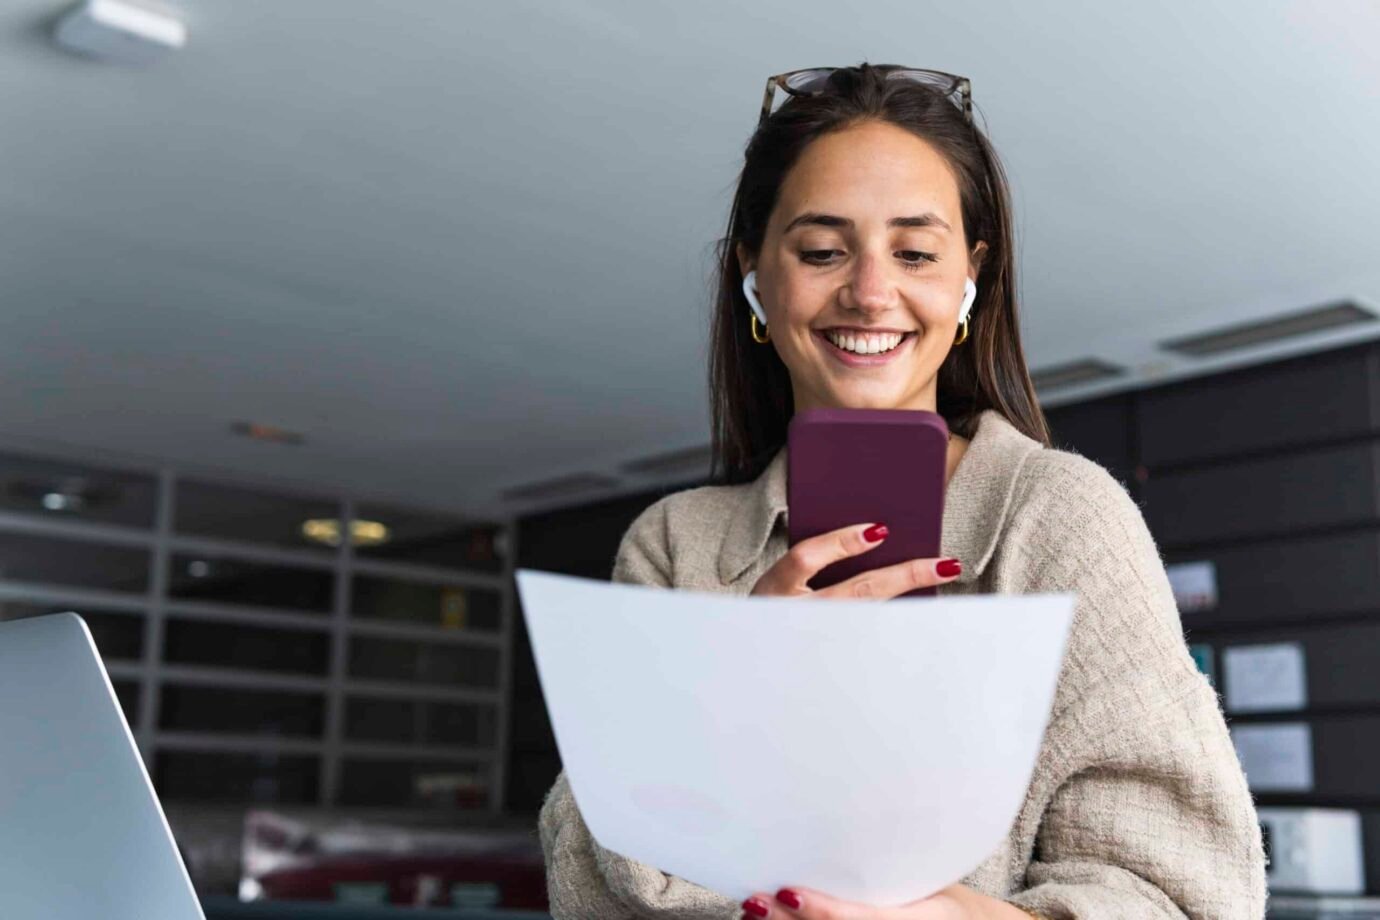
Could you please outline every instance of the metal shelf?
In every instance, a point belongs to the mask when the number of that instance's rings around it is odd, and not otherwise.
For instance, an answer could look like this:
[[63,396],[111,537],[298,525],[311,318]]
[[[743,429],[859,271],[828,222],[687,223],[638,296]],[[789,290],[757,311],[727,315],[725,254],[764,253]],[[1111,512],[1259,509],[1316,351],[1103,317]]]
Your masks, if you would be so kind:
[[157,749],[214,753],[324,754],[326,745],[321,739],[278,735],[220,733],[214,732],[160,731],[154,735],[154,743]]
[[[514,543],[512,522],[456,520],[458,528],[481,523],[499,527],[498,539],[508,547],[500,573],[357,556],[350,544],[324,551],[173,532],[179,475],[167,469],[158,471],[154,527],[144,528],[0,510],[0,534],[71,540],[112,547],[149,550],[148,590],[130,592],[0,579],[0,601],[127,614],[144,620],[143,655],[140,660],[110,660],[105,667],[112,680],[138,684],[138,721],[133,727],[145,759],[151,765],[158,750],[218,753],[310,754],[321,758],[321,797],[315,808],[337,808],[342,759],[371,758],[432,763],[439,761],[473,762],[490,771],[488,806],[477,811],[495,816],[500,811],[505,770],[512,630],[515,608],[512,585]],[[319,694],[324,699],[325,725],[319,736],[309,737],[159,729],[163,685]],[[165,661],[164,638],[169,619],[318,634],[330,640],[329,670],[324,674],[297,674]],[[329,610],[313,612],[169,596],[173,555],[190,555],[330,574],[334,600]],[[495,708],[495,744],[488,746],[353,741],[345,737],[344,710],[349,697],[487,706]],[[353,636],[397,639],[448,647],[464,645],[497,651],[499,684],[492,688],[459,687],[401,681],[355,679],[349,675],[349,642]],[[499,596],[499,625],[495,632],[381,619],[352,619],[351,591],[358,576],[493,592]],[[344,529],[354,517],[355,502],[345,498],[336,507]],[[51,457],[56,465],[79,458]]]
[[462,644],[493,648],[503,648],[507,642],[501,633],[476,631],[471,629],[457,629],[374,619],[352,619],[349,623],[350,634],[377,637],[407,639],[448,644]]
[[328,631],[332,625],[329,613],[314,613],[300,610],[228,604],[219,602],[195,601],[168,598],[164,603],[166,617],[269,627]]
[[156,533],[143,529],[91,521],[48,518],[0,510],[0,532],[72,539],[112,546],[131,547],[152,549],[156,542]]
[[397,683],[381,681],[354,680],[347,680],[346,689],[350,694],[398,699],[486,704],[499,705],[503,703],[503,694],[499,689],[489,690],[469,688],[458,688],[422,683]]
[[217,686],[250,689],[275,690],[294,692],[325,692],[330,686],[326,678],[203,666],[166,664],[159,668],[160,683],[205,686]]
[[341,748],[343,754],[352,758],[367,758],[430,761],[438,760],[491,761],[497,756],[497,751],[491,748],[416,743],[412,744],[401,744],[374,742],[346,741]]
[[146,592],[117,592],[77,587],[9,580],[0,580],[0,601],[29,602],[54,605],[86,606],[114,612],[146,613],[151,601]]

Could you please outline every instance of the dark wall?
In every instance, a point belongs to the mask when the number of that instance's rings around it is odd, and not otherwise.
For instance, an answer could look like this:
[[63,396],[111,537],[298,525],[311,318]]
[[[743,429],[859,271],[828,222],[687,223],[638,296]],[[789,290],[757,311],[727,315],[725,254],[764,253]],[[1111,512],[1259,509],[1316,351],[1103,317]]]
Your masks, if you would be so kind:
[[1308,805],[1356,808],[1362,814],[1369,892],[1380,892],[1380,777],[1371,766],[1380,758],[1380,441],[1380,345],[1364,344],[1051,411],[1047,415],[1058,440],[1125,474],[1167,564],[1210,561],[1215,566],[1219,599],[1214,609],[1182,613],[1187,640],[1203,649],[1222,692],[1223,653],[1234,646],[1294,642],[1304,650],[1306,706],[1277,712],[1227,713],[1230,726],[1306,722],[1312,732],[1313,789],[1288,793],[1254,790],[1258,805]]
[[[1211,561],[1216,569],[1220,599],[1215,609],[1182,614],[1188,641],[1206,647],[1217,675],[1222,675],[1222,653],[1231,646],[1289,641],[1304,648],[1308,698],[1307,708],[1284,713],[1228,714],[1230,724],[1304,721],[1312,726],[1315,784],[1310,793],[1255,793],[1259,804],[1357,807],[1364,819],[1368,857],[1368,889],[1380,893],[1380,775],[1369,765],[1380,762],[1380,345],[1370,343],[1048,410],[1055,445],[1081,453],[1108,468],[1139,503],[1166,563]],[[521,521],[519,565],[607,579],[619,538],[638,512],[672,489]],[[514,813],[534,813],[560,768],[524,633],[515,642],[514,746],[507,803]]]

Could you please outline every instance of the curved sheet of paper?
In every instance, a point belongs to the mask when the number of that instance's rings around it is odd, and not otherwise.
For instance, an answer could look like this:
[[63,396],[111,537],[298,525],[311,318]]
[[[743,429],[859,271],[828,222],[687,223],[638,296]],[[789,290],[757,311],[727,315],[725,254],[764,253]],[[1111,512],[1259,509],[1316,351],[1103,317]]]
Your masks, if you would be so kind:
[[961,879],[1000,845],[1023,800],[1050,711],[1074,604],[1074,594],[901,598],[884,603],[715,594],[611,583],[519,569],[516,579],[555,736],[575,798],[595,839],[613,851],[734,898],[801,884],[878,907],[915,901]]

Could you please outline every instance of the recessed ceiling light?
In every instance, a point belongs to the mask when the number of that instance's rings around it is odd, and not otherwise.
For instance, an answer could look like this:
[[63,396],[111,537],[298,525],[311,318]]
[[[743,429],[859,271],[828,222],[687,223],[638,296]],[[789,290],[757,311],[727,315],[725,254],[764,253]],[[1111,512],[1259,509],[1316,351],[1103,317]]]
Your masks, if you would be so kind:
[[69,513],[85,511],[114,504],[120,497],[119,490],[80,476],[53,480],[20,480],[9,483],[5,490],[9,496],[26,505],[35,506],[54,513]]
[[59,511],[79,509],[83,503],[80,496],[58,492],[49,492],[44,494],[41,501],[44,508],[51,511]]
[[[334,547],[341,545],[341,522],[337,519],[310,519],[303,522],[301,529],[302,534],[305,538],[314,542]],[[391,536],[387,526],[380,522],[357,519],[351,522],[351,541],[354,546],[374,546],[387,542]]]

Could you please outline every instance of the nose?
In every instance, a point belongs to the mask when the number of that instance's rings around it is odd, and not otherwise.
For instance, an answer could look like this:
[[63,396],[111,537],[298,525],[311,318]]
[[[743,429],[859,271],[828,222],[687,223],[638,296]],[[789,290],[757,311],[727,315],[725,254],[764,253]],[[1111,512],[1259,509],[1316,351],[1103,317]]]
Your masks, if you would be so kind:
[[847,283],[842,293],[841,302],[845,308],[866,313],[881,313],[893,307],[897,301],[897,289],[888,257],[865,250],[855,260]]

